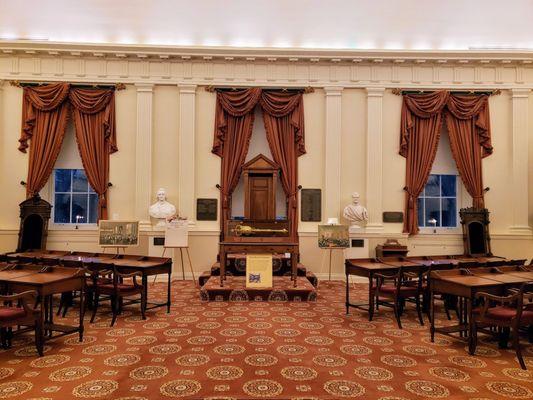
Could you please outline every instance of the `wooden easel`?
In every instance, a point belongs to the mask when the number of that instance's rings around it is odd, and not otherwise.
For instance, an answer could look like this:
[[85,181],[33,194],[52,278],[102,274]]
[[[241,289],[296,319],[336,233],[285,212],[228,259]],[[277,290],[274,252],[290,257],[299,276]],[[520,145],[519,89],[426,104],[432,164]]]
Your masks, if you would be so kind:
[[[331,281],[332,260],[332,256],[333,250],[343,250],[346,248],[342,247],[322,247],[323,250],[329,250],[329,256],[328,275],[328,281]],[[324,262],[324,255],[327,253],[323,253],[322,262],[322,266]]]
[[106,249],[109,248],[115,248],[116,250],[116,254],[118,255],[120,254],[120,250],[121,248],[124,255],[125,253],[126,246],[102,246],[103,248],[103,252],[101,253],[105,253]]
[[[184,264],[183,253],[183,249],[185,249],[187,256],[190,269],[195,286],[197,287],[198,285],[197,281],[196,281],[193,269],[193,265],[191,259],[188,246],[182,247],[170,247],[164,246],[164,247],[162,255],[163,258],[167,249],[178,249],[180,250],[180,254],[182,273],[182,280],[185,280]],[[154,278],[154,282],[155,284],[155,280]]]

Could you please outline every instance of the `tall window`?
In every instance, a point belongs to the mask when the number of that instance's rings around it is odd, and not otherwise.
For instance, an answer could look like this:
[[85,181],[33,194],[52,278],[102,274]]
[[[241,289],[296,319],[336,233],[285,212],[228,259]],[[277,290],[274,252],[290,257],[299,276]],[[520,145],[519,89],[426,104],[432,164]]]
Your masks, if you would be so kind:
[[98,196],[89,184],[85,173],[83,169],[54,169],[54,200],[53,217],[54,223],[63,224],[95,224],[97,220],[98,206]]
[[457,227],[457,175],[431,174],[425,187],[418,199],[418,219],[420,227],[441,227],[448,228]]

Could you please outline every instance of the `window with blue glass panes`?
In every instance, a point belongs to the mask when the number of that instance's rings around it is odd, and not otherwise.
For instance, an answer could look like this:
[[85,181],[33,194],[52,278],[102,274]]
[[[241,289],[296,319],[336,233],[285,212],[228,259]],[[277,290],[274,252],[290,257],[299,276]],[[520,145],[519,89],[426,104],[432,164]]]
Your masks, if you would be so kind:
[[451,228],[457,227],[457,175],[431,174],[425,186],[418,199],[418,221],[420,227],[436,227]]
[[94,224],[97,222],[98,206],[98,196],[90,185],[83,169],[54,169],[54,206],[53,210],[54,218],[54,223],[61,224]]

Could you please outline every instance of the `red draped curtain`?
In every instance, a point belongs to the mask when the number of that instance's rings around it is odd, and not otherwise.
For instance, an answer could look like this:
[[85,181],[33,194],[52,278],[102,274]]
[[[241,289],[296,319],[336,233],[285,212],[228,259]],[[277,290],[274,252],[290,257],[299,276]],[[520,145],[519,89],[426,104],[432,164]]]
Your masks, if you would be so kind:
[[489,156],[493,150],[491,144],[488,96],[484,95],[479,96],[457,95],[451,94],[447,106],[446,121],[449,133],[451,150],[462,180],[473,201],[473,208],[484,208],[484,193],[482,175],[482,158]]
[[233,191],[237,185],[241,174],[241,169],[246,157],[252,132],[254,119],[254,108],[260,98],[261,88],[251,88],[235,91],[217,92],[215,119],[215,128],[212,152],[221,158],[221,201],[222,205],[221,212],[221,233],[225,233],[225,221],[231,218],[230,199]]
[[298,203],[297,199],[298,185],[297,159],[300,155],[305,154],[304,131],[304,120],[303,97],[301,93],[292,93],[276,91],[263,91],[260,102],[263,112],[264,123],[270,150],[275,162],[281,167],[281,182],[287,197],[287,217],[290,222],[290,234],[292,238],[297,238],[298,212]]
[[400,154],[406,158],[406,201],[404,227],[403,232],[415,235],[419,231],[418,224],[417,199],[426,184],[436,154],[443,118],[445,118],[449,132],[451,149],[460,175],[468,191],[472,195],[474,207],[484,207],[481,167],[481,158],[490,155],[492,151],[490,136],[490,129],[488,99],[487,95],[477,96],[452,94],[448,91],[440,91],[424,94],[403,95],[403,99],[401,119]]
[[231,218],[230,201],[231,195],[238,183],[248,150],[254,122],[254,108],[258,102],[263,110],[263,114],[268,143],[275,162],[280,165],[282,185],[287,196],[288,212],[292,237],[297,238],[297,158],[305,152],[303,99],[301,93],[294,93],[270,90],[263,90],[258,87],[234,91],[217,91],[214,140],[212,152],[222,158],[221,177],[221,199],[222,204],[221,225],[221,231],[225,232],[225,221]]
[[107,193],[109,178],[109,155],[117,151],[115,126],[114,89],[92,89],[72,88],[69,95],[74,119],[77,142],[84,169],[90,184],[99,197],[98,219],[107,219]]
[[66,129],[69,109],[72,104],[78,146],[83,164],[90,184],[99,196],[99,220],[107,217],[107,202],[106,195],[109,171],[109,154],[116,151],[114,90],[72,88],[67,82],[33,87],[25,87],[23,95],[22,127],[19,150],[25,153],[29,147],[29,164],[27,182],[27,198],[35,195],[44,187],[50,176],[60,151]]
[[[64,83],[33,87],[25,87],[23,93],[22,126],[21,137],[19,141],[19,151],[26,153],[29,146],[29,160],[26,190],[27,198],[37,194],[47,182],[60,151],[66,129],[68,113],[68,102],[64,101],[68,97],[69,85]],[[31,146],[27,143],[31,140]]]

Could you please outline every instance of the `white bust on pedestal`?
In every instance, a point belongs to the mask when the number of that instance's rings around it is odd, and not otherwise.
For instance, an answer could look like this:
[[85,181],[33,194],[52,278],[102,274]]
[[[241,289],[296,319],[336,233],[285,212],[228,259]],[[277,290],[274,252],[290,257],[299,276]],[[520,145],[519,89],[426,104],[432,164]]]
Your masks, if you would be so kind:
[[365,224],[368,220],[368,214],[366,208],[359,203],[360,198],[359,193],[355,192],[352,195],[353,202],[345,207],[343,213],[344,218],[350,222],[350,226],[349,230],[351,233],[356,232],[360,232],[361,228],[360,224]]
[[166,219],[176,215],[176,207],[172,204],[166,201],[166,192],[164,188],[160,188],[157,193],[157,202],[153,204],[149,207],[149,215],[153,218],[158,220],[156,227],[161,228],[166,226]]

